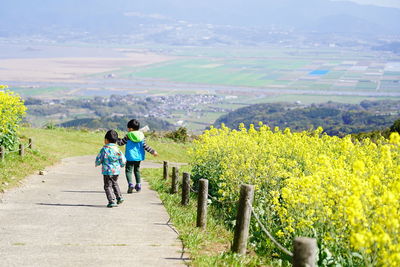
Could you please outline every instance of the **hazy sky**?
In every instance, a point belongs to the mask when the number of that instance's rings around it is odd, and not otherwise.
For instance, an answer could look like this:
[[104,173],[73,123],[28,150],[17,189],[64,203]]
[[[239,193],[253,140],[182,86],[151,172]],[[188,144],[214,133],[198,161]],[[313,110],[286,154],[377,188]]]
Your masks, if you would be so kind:
[[[383,6],[393,7],[400,8],[400,0],[349,0],[360,4],[367,4]],[[339,0],[334,0],[337,1],[341,1]]]

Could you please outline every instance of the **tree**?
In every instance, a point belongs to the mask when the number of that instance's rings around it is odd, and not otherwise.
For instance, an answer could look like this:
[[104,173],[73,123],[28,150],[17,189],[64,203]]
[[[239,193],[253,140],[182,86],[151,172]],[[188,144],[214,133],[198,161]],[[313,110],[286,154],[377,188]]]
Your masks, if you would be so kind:
[[393,132],[399,132],[400,134],[400,119],[397,119],[390,128],[390,131]]

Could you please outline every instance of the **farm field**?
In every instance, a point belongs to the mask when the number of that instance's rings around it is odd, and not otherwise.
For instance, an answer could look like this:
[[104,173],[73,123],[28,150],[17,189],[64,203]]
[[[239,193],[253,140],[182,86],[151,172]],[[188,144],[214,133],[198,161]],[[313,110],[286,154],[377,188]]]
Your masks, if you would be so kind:
[[[212,124],[217,116],[237,108],[256,103],[283,102],[298,102],[306,104],[333,101],[348,103],[357,103],[366,99],[400,99],[400,55],[374,51],[360,51],[355,49],[310,47],[300,49],[276,47],[252,48],[225,48],[165,47],[154,48],[74,47],[40,46],[36,47],[27,47],[19,46],[8,48],[3,45],[0,51],[0,83],[5,84],[24,97],[34,97],[51,99],[62,98],[91,98],[95,96],[102,96],[134,94],[139,97],[208,94],[216,94],[224,99],[222,103],[202,107],[199,111],[188,113],[182,112],[167,120],[171,122],[183,121],[184,125],[196,131],[203,129],[205,125]],[[210,108],[219,110],[210,113]],[[75,117],[79,115],[72,111]]]
[[[358,51],[353,49],[325,48],[306,48],[300,49],[271,47],[261,48],[168,48],[155,50],[147,49],[87,48],[61,47],[57,50],[53,47],[26,48],[21,47],[12,53],[1,47],[4,52],[0,52],[0,73],[1,81],[15,87],[20,87],[20,94],[40,95],[42,89],[42,95],[62,89],[67,96],[69,91],[74,94],[91,95],[98,89],[109,93],[127,91],[147,90],[150,94],[162,92],[204,90],[211,92],[228,88],[233,91],[254,90],[258,92],[270,92],[287,95],[288,91],[298,94],[307,94],[311,91],[327,92],[340,95],[343,91],[350,95],[385,96],[400,97],[400,56],[376,51]],[[47,50],[50,55],[45,56]]]
[[295,57],[282,58],[240,59],[201,58],[179,59],[149,66],[141,70],[136,69],[130,72],[125,70],[119,73],[126,79],[155,79],[172,82],[217,85],[254,87],[260,90],[265,89],[272,89],[276,92],[285,93],[285,90],[313,91],[332,91],[337,94],[344,92],[350,92],[355,95],[359,93],[368,94],[368,92],[375,92],[379,94],[399,92],[400,82],[400,65],[395,62],[373,62],[368,57],[350,62],[346,60],[339,61],[330,59],[325,60],[317,59],[307,59]]

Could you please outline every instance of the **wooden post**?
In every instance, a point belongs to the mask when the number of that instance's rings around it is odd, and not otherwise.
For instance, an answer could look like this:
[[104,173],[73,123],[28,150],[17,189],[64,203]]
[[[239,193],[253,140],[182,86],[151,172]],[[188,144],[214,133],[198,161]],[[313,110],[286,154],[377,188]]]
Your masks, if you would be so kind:
[[245,254],[247,247],[247,241],[249,234],[249,230],[251,215],[251,206],[253,201],[254,195],[254,185],[249,185],[243,184],[245,185],[241,185],[240,192],[240,197],[238,205],[238,210],[232,248],[232,251],[239,254]]
[[317,252],[318,254],[317,241],[313,238],[299,237],[294,239],[293,266],[296,267],[313,267],[317,266]]
[[0,160],[3,161],[5,157],[5,148],[2,146],[0,146]]
[[31,149],[33,149],[34,145],[33,144],[33,139],[31,138],[29,138],[28,148]]
[[173,194],[177,193],[178,191],[178,178],[179,172],[178,167],[173,167],[172,170],[172,180],[171,189],[170,193]]
[[181,205],[187,206],[189,204],[190,188],[190,174],[185,172],[183,173],[182,190],[182,196]]
[[24,145],[23,144],[19,144],[19,154],[20,156],[24,156]]
[[206,179],[200,179],[199,182],[198,202],[197,205],[197,222],[196,226],[204,230],[206,229],[207,221],[207,217],[208,187],[208,180]]
[[163,163],[163,176],[164,180],[168,180],[168,163],[169,162],[165,161]]

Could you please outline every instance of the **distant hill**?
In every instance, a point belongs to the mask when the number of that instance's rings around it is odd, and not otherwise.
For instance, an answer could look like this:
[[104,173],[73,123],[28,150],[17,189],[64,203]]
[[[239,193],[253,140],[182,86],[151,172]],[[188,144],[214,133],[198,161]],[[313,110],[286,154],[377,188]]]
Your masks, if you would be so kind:
[[218,25],[229,25],[249,27],[275,27],[306,32],[315,32],[375,34],[387,33],[396,34],[400,33],[400,9],[365,5],[360,5],[353,2],[343,1],[315,0],[250,0],[246,1],[240,0],[204,0],[200,1],[162,0],[143,1],[139,0],[41,0],[2,0],[0,6],[0,34],[9,35],[33,34],[66,29],[73,31],[87,31],[92,34],[113,34],[134,33],[141,25],[164,24],[184,20],[193,23],[202,23]]
[[301,106],[294,104],[284,103],[262,104],[253,105],[235,110],[217,119],[214,126],[219,127],[222,123],[231,128],[237,128],[240,123],[244,123],[247,127],[250,124],[257,126],[260,121],[272,128],[277,126],[283,129],[288,127],[295,131],[300,131],[312,129],[322,126],[325,132],[331,135],[336,135],[340,136],[348,134],[380,130],[390,127],[395,120],[399,118],[400,101],[363,101],[359,105],[353,104],[342,104],[331,102],[320,104],[314,104],[310,106]]
[[[127,129],[126,126],[127,122],[132,118],[127,116],[123,116],[121,117],[94,118],[75,119],[60,124],[59,126],[64,127],[80,128],[99,129],[118,129],[124,131]],[[174,125],[164,120],[155,118],[151,118],[137,117],[140,122],[142,127],[149,126],[150,130],[161,131],[166,131],[175,129]]]
[[374,50],[390,51],[394,53],[400,54],[400,42],[392,42],[382,45],[373,47]]

